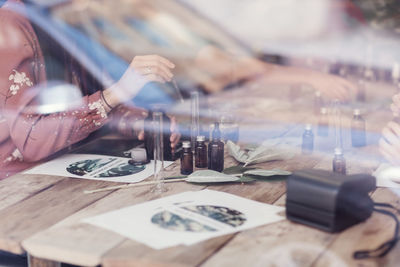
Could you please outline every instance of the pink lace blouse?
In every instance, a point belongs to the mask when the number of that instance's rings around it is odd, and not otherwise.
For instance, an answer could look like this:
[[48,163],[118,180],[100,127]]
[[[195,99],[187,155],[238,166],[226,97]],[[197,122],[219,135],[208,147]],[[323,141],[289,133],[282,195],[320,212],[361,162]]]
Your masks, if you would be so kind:
[[26,168],[57,151],[83,139],[106,123],[108,116],[105,106],[101,99],[99,92],[84,97],[82,106],[74,111],[45,115],[36,114],[29,111],[36,101],[32,88],[46,82],[45,69],[42,53],[35,34],[28,20],[23,16],[7,9],[8,5],[20,2],[16,0],[8,0],[0,10],[0,147],[0,179],[7,177]]

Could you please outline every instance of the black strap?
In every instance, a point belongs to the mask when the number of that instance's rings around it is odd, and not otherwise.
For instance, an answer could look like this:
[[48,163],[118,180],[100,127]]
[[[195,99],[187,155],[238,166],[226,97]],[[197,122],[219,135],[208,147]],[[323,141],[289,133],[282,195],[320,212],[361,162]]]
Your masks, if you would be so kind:
[[[356,259],[374,258],[378,257],[382,257],[389,253],[390,251],[396,244],[399,239],[399,228],[400,224],[398,219],[396,215],[393,213],[387,210],[374,208],[374,211],[384,214],[393,218],[396,224],[393,238],[386,242],[381,245],[375,249],[371,250],[362,250],[354,252],[353,257]],[[383,203],[374,203],[375,206],[391,208],[397,210],[396,208],[389,204]]]

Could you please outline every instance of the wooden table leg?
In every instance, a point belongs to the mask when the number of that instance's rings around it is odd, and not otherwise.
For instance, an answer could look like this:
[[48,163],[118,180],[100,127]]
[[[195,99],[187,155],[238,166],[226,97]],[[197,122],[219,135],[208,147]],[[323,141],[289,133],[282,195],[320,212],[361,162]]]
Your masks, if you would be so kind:
[[37,258],[33,256],[28,254],[28,266],[31,267],[61,267],[61,264],[62,263],[49,260],[38,258]]

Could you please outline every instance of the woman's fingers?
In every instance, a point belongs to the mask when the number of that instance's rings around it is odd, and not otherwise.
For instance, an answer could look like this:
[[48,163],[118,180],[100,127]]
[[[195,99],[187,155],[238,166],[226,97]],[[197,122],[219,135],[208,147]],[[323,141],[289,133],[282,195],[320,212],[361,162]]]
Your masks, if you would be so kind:
[[170,140],[172,149],[173,148],[175,148],[179,141],[181,136],[179,132],[179,131],[176,119],[174,116],[171,116],[170,119],[171,123],[170,128],[171,133]]
[[161,63],[165,65],[170,68],[174,68],[175,66],[172,62],[165,58],[158,55],[145,55],[141,56],[137,56],[133,59],[139,61],[152,61]]
[[396,165],[399,164],[400,160],[400,152],[392,145],[388,143],[385,139],[381,138],[379,142],[379,149],[381,154],[391,163]]
[[157,55],[146,55],[144,56],[136,56],[133,60],[131,64],[132,68],[144,76],[152,74],[156,75],[160,77],[165,81],[171,81],[173,75],[171,70],[176,66],[172,62],[165,58]]
[[165,65],[152,61],[138,61],[140,62],[135,62],[133,65],[134,69],[142,75],[146,75],[153,74],[157,75],[161,77],[166,81],[171,81],[173,75],[170,68]]

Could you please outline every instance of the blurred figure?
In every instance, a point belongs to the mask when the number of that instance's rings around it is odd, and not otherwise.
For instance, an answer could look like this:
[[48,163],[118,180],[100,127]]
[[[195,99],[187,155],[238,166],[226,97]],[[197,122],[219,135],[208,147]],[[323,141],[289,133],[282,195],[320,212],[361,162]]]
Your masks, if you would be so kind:
[[200,68],[208,74],[209,80],[204,82],[206,86],[206,91],[211,92],[219,91],[232,82],[232,75],[237,81],[250,80],[256,78],[262,78],[264,82],[269,83],[284,84],[291,85],[306,84],[321,92],[331,99],[337,99],[343,101],[348,100],[356,91],[356,86],[352,83],[338,76],[323,73],[303,68],[277,65],[265,62],[253,57],[243,56],[238,58],[214,46],[207,46],[200,50],[196,59],[196,66]]
[[[0,2],[0,19],[1,23],[0,36],[0,94],[0,180],[29,167],[33,164],[60,150],[85,138],[90,134],[103,126],[114,117],[132,120],[141,119],[146,115],[144,111],[121,106],[124,102],[133,98],[145,84],[151,81],[163,83],[170,81],[173,76],[172,71],[174,64],[165,58],[156,55],[136,56],[131,62],[129,67],[119,81],[115,83],[110,87],[82,97],[80,106],[76,108],[63,110],[56,113],[42,114],[36,109],[39,105],[38,98],[41,91],[36,89],[46,84],[46,68],[42,51],[35,33],[30,23],[25,16],[7,9],[11,6],[24,10],[24,6],[21,0],[9,0]],[[171,137],[171,146],[175,145],[180,137],[175,132]],[[71,79],[73,83],[80,79],[79,75],[74,75],[71,67]],[[143,138],[143,133],[138,132],[139,138]],[[176,129],[171,129],[173,133]]]
[[393,102],[391,105],[391,109],[395,120],[389,122],[386,126],[382,131],[382,137],[379,142],[380,152],[391,164],[396,165],[400,165],[400,106],[400,94],[393,95]]

